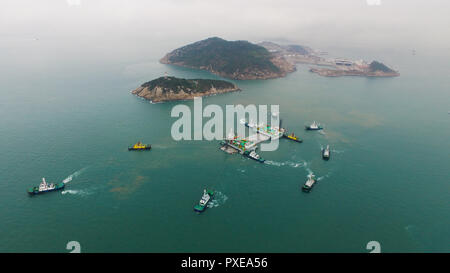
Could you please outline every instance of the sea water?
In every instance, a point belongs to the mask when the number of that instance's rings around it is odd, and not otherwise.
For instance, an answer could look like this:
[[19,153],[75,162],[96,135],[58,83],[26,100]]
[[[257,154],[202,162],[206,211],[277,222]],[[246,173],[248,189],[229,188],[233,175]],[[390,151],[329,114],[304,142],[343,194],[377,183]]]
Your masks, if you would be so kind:
[[[368,241],[379,241],[382,252],[450,251],[449,162],[450,148],[449,57],[436,57],[425,52],[412,56],[409,51],[382,52],[360,49],[336,52],[348,57],[359,56],[387,60],[400,70],[401,76],[394,78],[373,78],[355,77],[327,78],[308,72],[309,65],[298,65],[297,71],[279,79],[247,81],[234,81],[243,91],[204,98],[203,104],[279,105],[284,127],[304,140],[301,144],[283,138],[277,151],[260,153],[267,160],[264,164],[236,155],[229,155],[219,150],[218,141],[173,141],[169,130],[175,119],[170,117],[171,108],[180,103],[193,107],[192,101],[152,104],[129,93],[144,82],[166,74],[187,78],[221,78],[207,72],[158,64],[162,51],[151,51],[140,59],[126,55],[74,58],[55,56],[48,49],[55,45],[42,39],[34,43],[23,43],[2,53],[29,52],[23,57],[13,55],[3,60],[0,78],[0,219],[1,225],[0,252],[67,252],[65,247],[68,241],[79,241],[83,252],[365,252]],[[49,182],[66,182],[65,190],[31,197],[26,194],[27,188],[38,185],[43,177]],[[206,211],[199,215],[192,210],[207,186],[219,192]],[[152,144],[152,151],[130,153],[126,147],[138,141]],[[300,190],[310,172],[320,180],[308,195]],[[303,127],[314,120],[319,122],[326,128],[321,132],[306,132]],[[331,145],[331,159],[325,162],[321,157],[321,147]]]

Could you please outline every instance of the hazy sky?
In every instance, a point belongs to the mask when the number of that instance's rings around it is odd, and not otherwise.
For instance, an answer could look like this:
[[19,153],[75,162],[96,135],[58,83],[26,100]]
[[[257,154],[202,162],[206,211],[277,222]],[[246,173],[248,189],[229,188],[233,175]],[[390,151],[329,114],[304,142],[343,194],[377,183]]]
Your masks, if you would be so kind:
[[8,42],[25,42],[29,39],[35,39],[51,41],[56,45],[76,48],[81,51],[88,47],[92,50],[104,51],[107,47],[114,49],[116,53],[133,52],[148,48],[159,54],[187,43],[213,36],[217,36],[232,40],[243,39],[255,42],[264,40],[283,41],[307,45],[317,48],[342,47],[371,47],[388,48],[397,47],[434,49],[445,51],[450,50],[450,0],[323,0],[279,0],[275,1],[261,0],[246,1],[242,0],[63,0],[0,0],[0,39],[4,42],[0,47],[4,54],[8,49]]

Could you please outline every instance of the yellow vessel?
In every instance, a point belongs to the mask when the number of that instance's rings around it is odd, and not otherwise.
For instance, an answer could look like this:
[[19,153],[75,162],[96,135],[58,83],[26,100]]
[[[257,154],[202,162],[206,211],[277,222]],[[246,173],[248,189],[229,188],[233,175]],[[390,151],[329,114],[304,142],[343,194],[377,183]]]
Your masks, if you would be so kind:
[[142,144],[140,141],[138,142],[131,147],[128,147],[129,152],[131,150],[149,150],[151,149],[151,145],[149,144]]
[[284,136],[289,139],[297,142],[302,142],[302,140],[296,136],[295,137],[294,133],[289,134],[291,135],[285,134]]

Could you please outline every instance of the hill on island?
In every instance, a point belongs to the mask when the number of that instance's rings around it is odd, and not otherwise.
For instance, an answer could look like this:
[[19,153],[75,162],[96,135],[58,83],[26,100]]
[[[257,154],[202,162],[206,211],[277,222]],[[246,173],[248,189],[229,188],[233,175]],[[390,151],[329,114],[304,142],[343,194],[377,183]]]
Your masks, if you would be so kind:
[[282,77],[288,73],[295,71],[295,66],[287,61],[281,56],[276,56],[272,54],[264,47],[245,41],[227,41],[217,37],[213,37],[184,46],[169,53],[160,60],[161,63],[170,64],[200,69],[206,70],[218,75],[228,78],[241,80],[250,79],[264,79]]
[[153,102],[158,102],[176,100],[182,100],[193,99],[193,97],[210,95],[235,91],[240,89],[233,83],[221,80],[201,79],[186,79],[166,76],[168,77],[161,77],[145,83],[136,89],[132,91],[133,94]]
[[397,72],[388,67],[384,64],[380,62],[376,61],[374,61],[370,63],[369,67],[370,71],[374,72],[379,71],[386,73],[395,73]]
[[310,48],[305,46],[292,44],[288,45],[282,45],[272,42],[268,41],[264,41],[260,43],[257,44],[265,48],[271,52],[275,52],[279,54],[294,54],[305,55],[309,55],[314,51]]

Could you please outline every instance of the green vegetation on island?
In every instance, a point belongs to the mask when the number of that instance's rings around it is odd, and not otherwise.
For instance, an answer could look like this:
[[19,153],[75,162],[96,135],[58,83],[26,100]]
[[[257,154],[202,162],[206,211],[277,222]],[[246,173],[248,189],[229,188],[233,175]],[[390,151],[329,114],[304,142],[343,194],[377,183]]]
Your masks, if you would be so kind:
[[370,71],[375,72],[375,71],[379,71],[387,73],[395,73],[397,72],[393,70],[388,67],[382,63],[380,62],[374,61],[370,63],[369,67]]
[[203,96],[229,92],[240,90],[235,84],[223,80],[201,79],[187,79],[165,76],[167,77],[161,77],[145,83],[131,92],[138,96],[154,102],[192,99],[197,96]]
[[263,79],[280,77],[285,76],[287,72],[295,71],[295,67],[282,58],[273,55],[264,47],[245,41],[227,41],[217,37],[213,37],[184,46],[169,53],[160,61],[163,63],[189,67],[207,70],[211,72],[228,78],[237,79]]
[[172,77],[166,76],[168,77],[161,77],[151,81],[145,83],[140,86],[143,87],[148,87],[149,89],[153,89],[159,86],[162,90],[162,92],[173,92],[177,93],[181,92],[192,93],[203,93],[208,91],[212,88],[219,89],[231,89],[236,87],[233,83],[221,80],[203,79],[187,79]]

